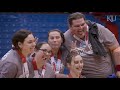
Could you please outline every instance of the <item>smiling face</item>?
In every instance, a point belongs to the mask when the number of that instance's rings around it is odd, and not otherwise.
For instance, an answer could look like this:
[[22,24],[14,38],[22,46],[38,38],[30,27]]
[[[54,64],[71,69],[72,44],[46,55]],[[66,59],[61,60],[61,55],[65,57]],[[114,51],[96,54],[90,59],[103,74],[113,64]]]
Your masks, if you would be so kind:
[[26,56],[31,53],[34,52],[35,46],[36,45],[34,36],[31,34],[30,34],[25,38],[23,43],[19,42],[18,41],[18,46],[19,46],[23,54]]
[[52,49],[49,44],[45,43],[47,44],[43,44],[40,49],[42,52],[43,50],[44,55],[47,61],[48,60],[49,60],[51,56],[52,52]]
[[83,61],[81,56],[79,55],[74,56],[76,57],[72,57],[72,60],[70,64],[68,64],[68,66],[70,70],[70,72],[72,72],[78,75],[79,73],[80,75],[83,68]]
[[39,63],[39,67],[42,67],[44,65],[46,65],[44,64],[48,61],[46,60],[49,60],[52,53],[51,46],[50,48],[49,44],[45,43],[46,44],[41,44],[43,45],[39,48],[40,49],[36,51],[35,59],[36,61],[38,65]]
[[78,19],[72,20],[72,25],[71,23],[70,29],[72,33],[73,34],[82,39],[82,37],[83,39],[87,30],[87,25],[84,19],[85,18],[82,18]]

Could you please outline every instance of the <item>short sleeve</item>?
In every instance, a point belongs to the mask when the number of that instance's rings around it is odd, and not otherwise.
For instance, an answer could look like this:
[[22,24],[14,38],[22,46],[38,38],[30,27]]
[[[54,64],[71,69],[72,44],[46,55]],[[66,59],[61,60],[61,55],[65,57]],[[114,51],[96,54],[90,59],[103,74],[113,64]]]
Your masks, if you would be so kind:
[[104,41],[102,42],[107,46],[108,46],[117,45],[115,46],[119,45],[119,44],[115,36],[110,30],[103,26],[99,24],[98,25],[98,30],[100,39]]

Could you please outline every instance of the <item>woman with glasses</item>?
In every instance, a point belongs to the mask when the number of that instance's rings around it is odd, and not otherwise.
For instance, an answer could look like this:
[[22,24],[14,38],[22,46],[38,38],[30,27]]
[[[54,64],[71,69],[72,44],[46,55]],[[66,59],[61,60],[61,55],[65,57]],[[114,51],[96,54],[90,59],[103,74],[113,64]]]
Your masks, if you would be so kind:
[[55,78],[55,74],[53,70],[52,69],[51,65],[48,63],[46,62],[50,59],[52,52],[52,50],[49,44],[45,42],[43,42],[39,43],[41,42],[37,43],[35,49],[35,53],[34,53],[32,61],[33,67],[34,71],[33,69],[34,73],[33,71],[34,75],[34,78]]

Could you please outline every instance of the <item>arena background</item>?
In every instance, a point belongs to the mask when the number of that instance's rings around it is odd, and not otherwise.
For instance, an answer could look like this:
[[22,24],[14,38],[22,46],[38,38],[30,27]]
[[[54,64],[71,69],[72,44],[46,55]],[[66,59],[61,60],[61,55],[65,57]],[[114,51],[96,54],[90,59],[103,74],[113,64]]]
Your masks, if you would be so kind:
[[[11,39],[13,35],[17,30],[22,29],[27,29],[31,30],[34,34],[35,36],[39,38],[39,41],[47,41],[47,34],[49,30],[57,28],[64,32],[68,29],[67,20],[67,18],[70,13],[68,12],[36,12],[38,13],[32,12],[23,12],[25,13],[19,12],[0,12],[0,59],[10,48],[11,50],[12,42],[11,44]],[[120,44],[120,12],[83,12],[85,15],[87,20],[88,19],[97,22],[103,25],[108,28],[114,33],[116,37]]]

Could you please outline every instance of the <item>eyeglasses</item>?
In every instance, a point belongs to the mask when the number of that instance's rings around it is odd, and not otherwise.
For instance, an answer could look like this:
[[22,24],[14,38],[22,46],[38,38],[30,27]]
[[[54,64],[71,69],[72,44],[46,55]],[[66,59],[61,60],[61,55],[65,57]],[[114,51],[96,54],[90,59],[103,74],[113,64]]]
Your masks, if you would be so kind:
[[51,49],[49,52],[47,49],[38,49],[41,50],[45,53],[47,53],[51,54],[52,53]]

